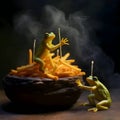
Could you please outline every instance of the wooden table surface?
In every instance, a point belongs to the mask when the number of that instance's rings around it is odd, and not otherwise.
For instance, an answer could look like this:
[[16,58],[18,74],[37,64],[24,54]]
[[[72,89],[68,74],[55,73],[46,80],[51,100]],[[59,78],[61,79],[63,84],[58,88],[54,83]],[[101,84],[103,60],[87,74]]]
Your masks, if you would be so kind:
[[105,120],[120,120],[120,89],[114,89],[110,90],[112,98],[113,101],[111,106],[109,110],[101,111],[95,112],[97,113],[89,112],[87,110],[88,107],[83,106],[79,106],[76,104],[84,102],[87,100],[87,95],[90,93],[88,92],[83,92],[82,94],[74,106],[70,108],[65,110],[48,111],[35,111],[29,112],[25,110],[20,108],[17,106],[15,107],[9,100],[6,96],[3,90],[0,90],[0,120],[100,120],[98,119]]

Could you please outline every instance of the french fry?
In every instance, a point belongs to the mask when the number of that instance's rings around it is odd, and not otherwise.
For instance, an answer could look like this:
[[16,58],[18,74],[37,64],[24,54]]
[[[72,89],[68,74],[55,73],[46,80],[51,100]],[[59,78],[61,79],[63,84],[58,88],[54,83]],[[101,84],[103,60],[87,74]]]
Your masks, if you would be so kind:
[[62,60],[66,60],[70,55],[70,53],[66,53],[61,59]]
[[75,60],[73,59],[69,60],[66,60],[66,63],[71,64],[75,62]]
[[32,51],[33,50],[29,49],[29,64],[32,64],[33,60],[32,61],[33,54],[32,56]]
[[30,64],[22,66],[21,67],[17,67],[17,71],[19,71],[27,69],[33,67],[35,63],[32,64],[28,65]]
[[12,69],[10,72],[10,74],[17,74],[17,70]]
[[61,63],[71,68],[71,69],[75,69],[76,70],[81,71],[81,69],[69,64],[61,60],[60,61]]
[[85,72],[82,72],[82,71],[78,66],[74,65],[71,64],[75,62],[75,60],[73,59],[68,59],[68,58],[70,55],[70,53],[66,53],[64,56],[60,57],[60,55],[53,56],[56,54],[52,53],[48,53],[48,55],[43,57],[42,60],[43,60],[45,64],[44,68],[45,66],[45,70],[44,72],[40,71],[40,64],[32,61],[32,51],[33,50],[29,49],[29,63],[26,65],[20,66],[22,67],[17,67],[16,70],[11,69],[10,74],[18,76],[31,77],[46,78],[55,79],[53,80],[58,80],[58,78],[63,77],[80,76],[78,75],[82,76],[85,75]]

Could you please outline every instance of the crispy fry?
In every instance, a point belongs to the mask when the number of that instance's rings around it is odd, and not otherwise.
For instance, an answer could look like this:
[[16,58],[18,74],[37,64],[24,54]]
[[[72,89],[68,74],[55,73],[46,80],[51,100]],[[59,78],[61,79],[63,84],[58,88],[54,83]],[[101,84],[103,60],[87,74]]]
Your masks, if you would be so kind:
[[17,70],[12,69],[10,72],[10,74],[17,74]]
[[32,61],[33,54],[32,56],[32,51],[33,50],[29,49],[29,64],[32,64],[33,59]]
[[86,75],[85,74],[85,72],[82,72],[82,71],[78,66],[74,65],[71,64],[74,62],[76,61],[73,59],[68,59],[68,58],[70,55],[70,53],[66,53],[64,56],[60,57],[59,55],[55,56],[54,55],[53,53],[49,53],[48,55],[43,58],[43,60],[45,64],[45,72],[43,72],[39,70],[40,64],[36,63],[37,62],[32,62],[32,52],[30,48],[29,51],[29,64],[19,67],[16,68],[16,70],[11,69],[10,74],[18,76],[31,77],[48,78],[56,80],[58,80],[58,78],[63,77],[80,76]]
[[75,60],[73,59],[69,60],[66,60],[66,63],[71,64],[75,62]]
[[76,70],[81,71],[81,69],[69,64],[61,60],[60,61],[61,63],[71,68],[71,69],[75,69]]
[[66,53],[61,59],[62,60],[66,60],[70,55],[70,53]]
[[58,76],[53,75],[48,73],[46,73],[47,77],[55,80],[58,80]]
[[19,71],[27,69],[33,67],[35,63],[32,64],[28,65],[30,64],[22,66],[21,67],[17,67],[17,71]]

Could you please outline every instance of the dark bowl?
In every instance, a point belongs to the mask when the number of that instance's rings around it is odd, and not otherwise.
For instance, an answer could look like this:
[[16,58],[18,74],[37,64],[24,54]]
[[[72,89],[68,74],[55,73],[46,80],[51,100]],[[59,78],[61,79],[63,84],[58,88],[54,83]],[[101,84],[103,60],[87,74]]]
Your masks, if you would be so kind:
[[46,78],[41,78],[43,79],[38,78],[22,77],[15,76],[11,75],[8,75],[4,78],[3,82],[3,86],[7,97],[14,103],[28,105],[46,106],[58,106],[69,107],[73,105],[77,101],[80,96],[82,92],[82,90],[78,87],[77,86],[75,82],[76,78],[80,78],[82,82],[82,76],[69,77],[61,78],[57,79],[59,80],[54,80]]

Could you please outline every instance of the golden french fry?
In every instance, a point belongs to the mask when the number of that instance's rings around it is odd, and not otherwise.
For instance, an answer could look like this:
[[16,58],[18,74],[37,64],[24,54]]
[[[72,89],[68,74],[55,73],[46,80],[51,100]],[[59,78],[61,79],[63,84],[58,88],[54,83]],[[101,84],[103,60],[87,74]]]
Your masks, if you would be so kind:
[[62,56],[61,60],[66,60],[70,55],[70,53],[67,53],[63,56]]
[[42,58],[45,64],[45,69],[44,73],[39,69],[40,65],[39,63],[33,62],[32,61],[32,51],[33,50],[29,49],[29,64],[19,67],[16,68],[16,70],[11,69],[10,74],[19,76],[30,77],[31,77],[48,78],[56,80],[58,80],[58,78],[63,77],[77,76],[80,75],[80,76],[85,75],[85,72],[82,72],[80,68],[77,66],[71,64],[75,62],[75,60],[73,59],[68,59],[68,58],[70,55],[70,53],[66,53],[64,56],[60,57],[59,55],[55,56],[54,57],[54,53],[48,53],[48,55],[43,57],[44,58]]
[[10,74],[17,74],[17,70],[12,69],[10,72]]
[[33,50],[29,49],[29,64],[32,64],[33,59],[32,61],[33,54],[32,56],[32,51]]

